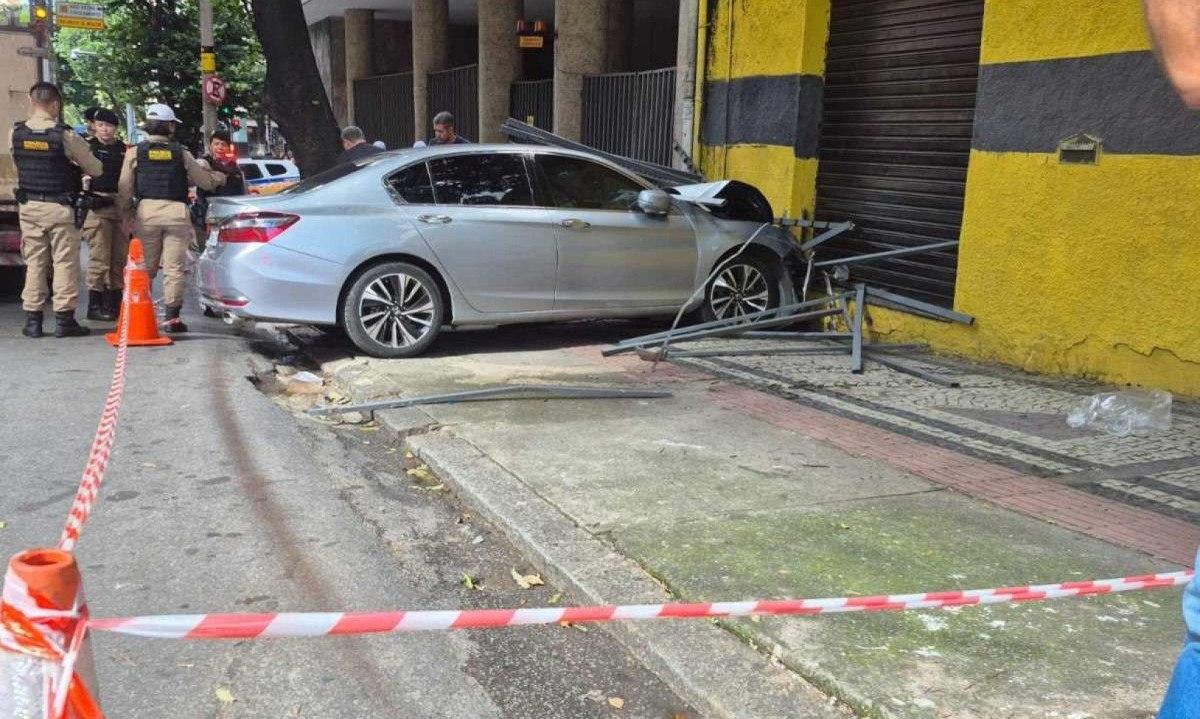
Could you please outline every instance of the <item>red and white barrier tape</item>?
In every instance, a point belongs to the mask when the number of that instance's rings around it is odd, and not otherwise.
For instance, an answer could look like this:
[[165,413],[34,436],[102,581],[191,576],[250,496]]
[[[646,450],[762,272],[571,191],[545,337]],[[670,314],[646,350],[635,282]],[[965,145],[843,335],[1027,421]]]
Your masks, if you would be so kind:
[[[81,592],[76,598],[76,605],[70,610],[55,609],[52,602],[36,595],[10,568],[6,573],[0,600],[0,652],[6,651],[43,660],[45,698],[40,701],[47,719],[65,718],[68,703],[76,719],[104,719],[98,703],[76,671],[76,664],[83,648],[87,627],[88,611]],[[15,687],[9,687],[10,691],[20,693]]]
[[155,638],[182,639],[230,639],[304,637],[417,631],[496,628],[527,625],[645,619],[730,617],[753,615],[814,615],[832,613],[894,611],[1036,601],[1180,586],[1193,579],[1194,569],[1152,575],[1029,586],[865,597],[639,605],[428,611],[160,615],[88,620],[89,629]]
[[131,260],[125,271],[125,290],[123,294],[121,315],[118,330],[118,343],[117,354],[110,386],[97,430],[82,474],[81,481],[70,510],[59,543],[59,548],[68,551],[73,551],[85,525],[90,516],[104,478],[116,435],[118,417],[126,381],[126,367],[128,332],[128,313],[124,311],[129,284],[129,270],[135,266]]

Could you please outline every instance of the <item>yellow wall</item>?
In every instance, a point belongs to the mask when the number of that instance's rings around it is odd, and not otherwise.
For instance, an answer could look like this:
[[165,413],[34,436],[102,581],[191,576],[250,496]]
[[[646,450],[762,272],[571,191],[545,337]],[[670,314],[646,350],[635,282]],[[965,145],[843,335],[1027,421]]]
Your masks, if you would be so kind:
[[[831,0],[717,0],[708,15],[710,4],[702,0],[698,48],[702,65],[697,83],[755,76],[823,75]],[[707,177],[742,180],[762,190],[777,215],[787,212],[789,216],[811,215],[814,207],[817,163],[814,158],[796,158],[791,146],[756,144],[704,145],[699,130],[703,109],[702,100],[698,100],[696,110],[695,153],[699,168]]]
[[1189,395],[1200,395],[1200,241],[1200,157],[1105,155],[1096,166],[1062,165],[1050,154],[972,152],[960,253],[955,308],[976,316],[974,327],[931,322],[873,307],[873,330],[896,341],[926,340],[938,349],[1010,364],[1029,371],[1086,376],[1113,383],[1154,386]]
[[1013,62],[1084,56],[1151,49],[1151,44],[1144,20],[1141,0],[987,0],[985,4],[985,18],[981,63]]

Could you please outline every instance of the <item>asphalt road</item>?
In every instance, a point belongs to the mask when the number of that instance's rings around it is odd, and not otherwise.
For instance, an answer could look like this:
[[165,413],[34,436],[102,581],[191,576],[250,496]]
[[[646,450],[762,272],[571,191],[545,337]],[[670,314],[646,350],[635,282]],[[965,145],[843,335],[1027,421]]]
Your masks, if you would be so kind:
[[[163,613],[537,606],[559,598],[553,586],[521,590],[509,576],[511,569],[532,570],[505,540],[445,493],[416,486],[401,466],[402,456],[377,431],[322,426],[291,414],[249,382],[251,354],[272,349],[239,335],[226,325],[184,313],[194,331],[169,348],[132,348],[116,448],[95,514],[77,551],[93,616]],[[110,717],[648,717],[696,716],[684,703],[601,628],[542,628],[305,640],[188,642],[96,635],[93,640],[103,703]],[[20,335],[22,316],[13,281],[0,278],[0,517],[0,554],[56,542],[76,486],[110,379],[114,352],[100,337],[28,340]],[[463,587],[464,573],[483,587]]]

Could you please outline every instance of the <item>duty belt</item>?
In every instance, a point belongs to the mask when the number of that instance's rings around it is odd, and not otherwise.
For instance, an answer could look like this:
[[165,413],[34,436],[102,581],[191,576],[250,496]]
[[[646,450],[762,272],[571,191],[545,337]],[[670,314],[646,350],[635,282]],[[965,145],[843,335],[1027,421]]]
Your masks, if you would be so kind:
[[22,200],[17,196],[18,201],[23,203],[29,201],[47,202],[66,205],[73,205],[73,198],[72,194],[66,193],[45,193],[27,192],[20,189],[18,192],[26,199]]

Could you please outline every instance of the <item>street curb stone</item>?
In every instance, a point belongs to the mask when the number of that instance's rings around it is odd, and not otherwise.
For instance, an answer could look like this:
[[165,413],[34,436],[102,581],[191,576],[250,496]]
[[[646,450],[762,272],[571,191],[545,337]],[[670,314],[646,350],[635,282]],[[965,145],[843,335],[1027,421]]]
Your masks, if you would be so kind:
[[[404,438],[407,447],[485,518],[502,529],[509,539],[559,585],[569,588],[589,604],[661,603],[674,599],[642,568],[575,524],[567,516],[470,443],[445,430],[416,433],[412,414],[400,418],[390,412],[379,414],[384,428]],[[830,699],[793,672],[768,660],[721,628],[707,622],[677,621],[673,622],[613,622],[604,626],[680,695],[707,716],[742,719],[797,718],[830,719],[846,715],[828,704]]]

